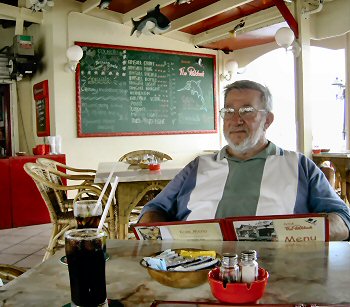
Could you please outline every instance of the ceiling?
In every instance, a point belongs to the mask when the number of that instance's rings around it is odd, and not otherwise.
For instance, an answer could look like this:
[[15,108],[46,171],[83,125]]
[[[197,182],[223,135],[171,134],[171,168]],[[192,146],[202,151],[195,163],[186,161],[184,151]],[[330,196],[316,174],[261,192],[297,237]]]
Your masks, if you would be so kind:
[[[197,47],[224,51],[226,53],[236,50],[268,43],[274,41],[274,35],[280,27],[289,26],[298,37],[298,26],[291,13],[294,1],[288,0],[193,0],[185,1],[153,0],[149,1],[143,0],[112,0],[107,9],[99,9],[101,0],[76,0],[82,4],[80,12],[113,21],[132,27],[131,19],[138,20],[144,16],[158,4],[160,4],[160,11],[172,22],[169,30],[161,34],[178,40],[191,43]],[[10,20],[0,20],[2,27],[12,26]],[[0,0],[0,2],[16,6],[17,1],[7,0]]]
[[[112,0],[107,10],[117,14],[121,23],[132,26],[131,18],[138,20],[144,16],[158,4],[160,3],[161,13],[168,17],[171,22],[171,26],[169,30],[162,35],[189,42],[198,47],[222,50],[226,53],[236,50],[258,45],[269,43],[274,41],[274,35],[279,28],[288,25],[294,30],[297,37],[297,25],[290,11],[292,8],[292,1],[276,0],[204,0],[178,1],[160,0],[156,1],[136,0]],[[79,0],[85,10],[89,9],[88,3],[94,3],[94,0]],[[91,10],[87,14],[93,14]]]

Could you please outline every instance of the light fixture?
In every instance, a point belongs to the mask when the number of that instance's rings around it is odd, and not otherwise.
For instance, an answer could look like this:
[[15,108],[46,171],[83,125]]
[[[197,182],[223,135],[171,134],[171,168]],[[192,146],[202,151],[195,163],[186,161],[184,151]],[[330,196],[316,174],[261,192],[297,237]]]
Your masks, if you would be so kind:
[[233,60],[229,60],[225,65],[225,69],[226,73],[224,73],[220,74],[220,80],[222,81],[227,80],[225,81],[230,81],[235,72],[237,72],[238,67],[238,63],[237,62]]
[[275,40],[278,45],[282,47],[287,51],[289,51],[289,50],[293,52],[294,56],[298,57],[300,52],[300,47],[298,43],[295,39],[295,36],[292,30],[288,27],[283,27],[278,30],[277,31],[275,35]]
[[75,72],[77,65],[83,56],[83,51],[81,47],[77,45],[72,45],[74,46],[69,47],[66,52],[66,55],[69,61],[65,66],[66,71],[68,71]]

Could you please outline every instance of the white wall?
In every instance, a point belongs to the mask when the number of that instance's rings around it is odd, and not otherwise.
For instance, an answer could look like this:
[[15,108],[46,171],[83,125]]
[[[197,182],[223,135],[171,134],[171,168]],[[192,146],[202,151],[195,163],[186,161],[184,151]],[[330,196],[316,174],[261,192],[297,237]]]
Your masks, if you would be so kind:
[[[70,74],[64,71],[64,65],[67,60],[65,54],[67,47],[78,41],[174,50],[193,52],[199,51],[191,45],[162,36],[139,36],[130,36],[130,27],[86,15],[80,14],[81,2],[70,0],[55,1],[55,7],[44,13],[44,22],[40,25],[33,25],[29,27],[26,34],[33,35],[35,44],[43,41],[45,48],[45,56],[46,70],[36,75],[31,79],[18,82],[19,102],[23,114],[18,114],[18,121],[24,124],[20,132],[20,144],[18,150],[30,153],[33,146],[43,142],[43,138],[37,138],[35,130],[35,107],[33,99],[32,85],[48,78],[49,83],[51,118],[51,135],[62,135],[63,143],[63,151],[67,154],[67,163],[79,167],[97,167],[98,161],[110,161],[115,160],[123,154],[132,150],[149,148],[166,152],[176,159],[187,161],[206,149],[218,149],[221,143],[220,133],[212,134],[172,135],[148,136],[130,136],[87,138],[77,138],[75,90],[75,83],[74,74]],[[312,39],[324,38],[335,35],[340,35],[349,28],[346,16],[340,12],[348,12],[350,5],[350,0],[339,0],[325,3],[323,11],[310,17],[313,31]],[[260,55],[279,47],[274,43],[264,45],[240,50],[226,55],[210,50],[200,49],[201,53],[217,54],[220,59],[216,68],[221,69],[224,62],[231,58],[237,59],[240,69]],[[13,29],[0,29],[0,47],[11,44],[14,33]],[[322,23],[328,25],[330,17],[334,17],[334,11],[340,14],[337,23],[342,22],[337,33],[333,26],[321,26]],[[222,88],[228,82],[219,82],[217,100],[218,105],[224,104],[221,97]],[[219,70],[216,78],[219,80]]]
[[[50,57],[48,61],[48,69],[40,78],[36,77],[32,83],[38,82],[48,78],[49,82],[51,117],[51,135],[61,135],[63,141],[62,148],[67,157],[67,164],[74,166],[96,168],[99,161],[114,161],[127,152],[139,149],[152,149],[165,152],[174,158],[187,162],[204,150],[211,149],[216,149],[220,148],[219,133],[209,134],[142,136],[97,137],[89,138],[77,138],[76,104],[75,97],[75,75],[64,71],[64,65],[67,60],[65,54],[66,49],[76,41],[110,44],[185,51],[190,52],[199,52],[193,46],[160,36],[130,36],[130,27],[78,13],[80,7],[78,2],[56,1],[54,9],[50,12],[45,14],[45,22],[41,27],[45,28],[46,42],[51,41],[53,46],[48,46],[46,52]],[[217,54],[215,51],[200,49],[201,53]],[[41,138],[36,138],[36,142],[42,142]],[[35,125],[29,128],[35,130]]]

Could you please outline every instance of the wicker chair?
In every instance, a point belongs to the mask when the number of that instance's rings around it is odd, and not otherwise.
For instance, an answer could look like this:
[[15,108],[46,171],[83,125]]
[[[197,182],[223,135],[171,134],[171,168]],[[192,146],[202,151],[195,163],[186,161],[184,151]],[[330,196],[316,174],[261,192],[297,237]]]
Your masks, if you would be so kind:
[[[85,185],[95,185],[102,189],[101,184],[94,184],[94,180],[96,172],[96,170],[92,169],[83,169],[71,167],[57,161],[45,158],[37,158],[36,162],[48,168],[54,169],[54,170],[66,172],[70,176],[69,180],[79,181],[80,184]],[[55,190],[55,194],[57,198],[62,210],[68,210],[73,208],[73,199],[67,198],[66,191],[60,190]],[[48,177],[53,183],[58,184],[63,186],[67,179],[63,177],[62,181],[62,176],[58,176],[52,173]],[[109,192],[110,188],[106,191]]]
[[[76,191],[79,197],[85,193],[96,198],[101,194],[101,189],[95,186],[84,184],[72,185],[68,186],[55,183],[51,181],[50,177],[55,175],[61,178],[70,179],[73,175],[68,175],[59,171],[46,167],[36,163],[26,163],[23,168],[29,176],[33,179],[48,209],[51,221],[53,223],[53,227],[47,250],[42,261],[46,260],[49,256],[53,255],[57,246],[60,242],[59,240],[66,231],[77,226],[74,218],[73,211],[67,211],[62,209],[56,196],[55,191]],[[106,220],[108,226],[107,233],[110,238],[115,238],[115,234],[116,230],[114,210],[115,205],[113,202],[110,207]],[[102,205],[104,206],[108,198],[109,197],[105,194],[102,199]]]
[[28,269],[20,267],[19,267],[12,265],[4,264],[0,264],[0,278],[5,284],[9,282],[22,274]]
[[[140,163],[146,157],[153,157],[159,162],[163,162],[167,160],[172,160],[172,157],[164,153],[158,151],[152,150],[135,150],[137,151],[132,151],[123,155],[123,156],[119,158],[119,162],[126,162],[132,165],[136,165]],[[147,202],[151,200],[161,192],[161,189],[153,189],[146,192],[145,194],[138,203],[136,207],[132,209],[129,218],[129,227],[136,223],[137,220],[142,208]],[[129,232],[132,236],[130,227]]]
[[121,162],[125,161],[131,164],[137,164],[143,160],[146,155],[155,157],[158,161],[158,162],[162,162],[168,160],[172,160],[172,158],[168,155],[164,153],[158,151],[150,150],[139,150],[135,151],[132,151],[123,155],[123,156],[119,158],[120,163]]

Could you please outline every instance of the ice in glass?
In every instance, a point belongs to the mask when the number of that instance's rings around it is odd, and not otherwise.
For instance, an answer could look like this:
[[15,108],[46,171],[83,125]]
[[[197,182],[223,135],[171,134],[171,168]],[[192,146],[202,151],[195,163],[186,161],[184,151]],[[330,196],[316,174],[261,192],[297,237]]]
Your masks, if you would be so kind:
[[78,200],[73,203],[74,216],[77,222],[78,228],[78,229],[87,228],[97,228],[101,219],[102,213],[102,205],[96,200]]

